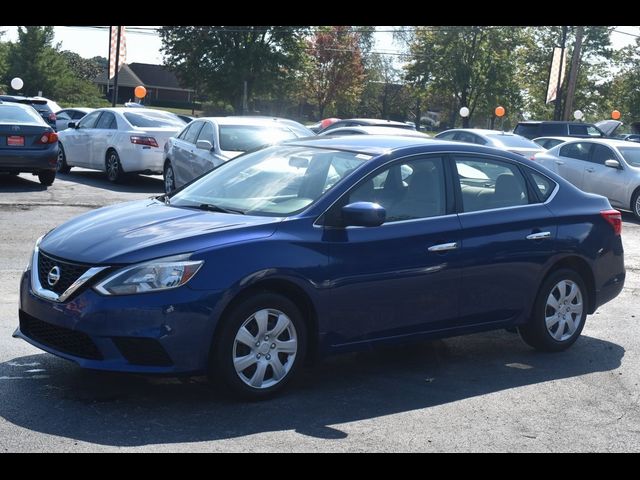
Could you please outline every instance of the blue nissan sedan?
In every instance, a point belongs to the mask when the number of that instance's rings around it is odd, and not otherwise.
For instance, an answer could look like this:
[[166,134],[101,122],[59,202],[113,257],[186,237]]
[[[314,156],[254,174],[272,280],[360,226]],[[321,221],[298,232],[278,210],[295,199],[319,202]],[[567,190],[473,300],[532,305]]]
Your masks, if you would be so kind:
[[409,137],[353,136],[299,139],[240,156],[169,195],[102,208],[77,217],[39,238],[21,282],[18,336],[37,347],[91,369],[151,373],[207,372],[212,380],[247,398],[263,398],[280,390],[294,378],[306,359],[389,343],[451,336],[493,329],[517,327],[526,344],[543,351],[561,351],[577,341],[588,315],[620,293],[625,279],[620,215],[604,197],[582,192],[552,172],[518,155],[482,146]]

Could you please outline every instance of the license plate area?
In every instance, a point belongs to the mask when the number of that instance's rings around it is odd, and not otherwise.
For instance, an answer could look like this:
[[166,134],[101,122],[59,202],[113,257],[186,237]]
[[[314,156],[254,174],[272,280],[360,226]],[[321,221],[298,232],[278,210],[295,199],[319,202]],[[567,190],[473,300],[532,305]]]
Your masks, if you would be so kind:
[[13,136],[8,136],[7,139],[7,146],[24,146],[24,136],[19,136],[15,135]]

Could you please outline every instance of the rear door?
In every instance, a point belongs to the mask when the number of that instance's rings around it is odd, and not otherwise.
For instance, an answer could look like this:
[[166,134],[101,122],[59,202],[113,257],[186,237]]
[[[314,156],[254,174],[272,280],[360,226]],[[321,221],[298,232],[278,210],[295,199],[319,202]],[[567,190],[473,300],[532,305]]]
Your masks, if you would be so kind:
[[[508,322],[523,314],[537,292],[541,269],[553,252],[557,230],[555,218],[547,208],[532,182],[528,180],[526,170],[510,160],[501,157],[478,154],[460,154],[453,157],[456,168],[459,172],[472,168],[484,173],[489,178],[481,183],[460,174],[455,183],[457,189],[459,217],[462,228],[462,240],[459,259],[462,272],[460,292],[460,322],[466,325],[497,324]],[[549,196],[556,184],[538,173],[540,188]]]
[[594,143],[588,142],[572,142],[560,147],[558,154],[558,158],[553,160],[556,166],[555,171],[561,176],[577,187],[583,189],[584,170],[586,165],[589,160]]
[[194,178],[193,171],[193,163],[195,160],[196,140],[204,123],[203,121],[193,121],[187,127],[174,141],[172,164],[178,185],[185,183]]

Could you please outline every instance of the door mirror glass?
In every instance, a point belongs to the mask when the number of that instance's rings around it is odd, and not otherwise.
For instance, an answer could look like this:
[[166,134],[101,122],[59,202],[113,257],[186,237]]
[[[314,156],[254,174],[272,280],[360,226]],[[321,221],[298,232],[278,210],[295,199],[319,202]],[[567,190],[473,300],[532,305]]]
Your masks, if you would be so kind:
[[605,161],[605,165],[608,167],[618,169],[622,168],[618,160],[612,159],[610,159]]
[[197,149],[201,149],[209,151],[213,149],[213,146],[211,142],[207,140],[198,140],[196,144]]
[[376,203],[370,202],[355,202],[342,207],[342,213],[343,221],[345,226],[354,226],[373,227],[382,225],[386,219],[386,211],[383,207]]

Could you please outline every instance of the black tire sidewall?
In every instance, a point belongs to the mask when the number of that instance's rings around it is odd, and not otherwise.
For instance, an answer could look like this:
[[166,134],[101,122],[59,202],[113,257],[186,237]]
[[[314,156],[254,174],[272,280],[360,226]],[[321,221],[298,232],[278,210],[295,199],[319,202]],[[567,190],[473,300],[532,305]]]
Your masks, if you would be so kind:
[[[568,269],[562,269],[552,273],[543,283],[538,293],[533,311],[533,316],[528,324],[521,328],[525,341],[536,348],[541,350],[550,351],[561,351],[569,347],[578,339],[585,325],[589,301],[588,294],[585,283],[579,274],[572,270]],[[569,339],[559,341],[553,338],[547,328],[545,320],[546,312],[546,303],[548,296],[557,283],[563,280],[569,280],[577,284],[580,290],[582,296],[583,310],[579,326]]]
[[[257,400],[270,397],[290,383],[296,375],[304,361],[307,349],[307,327],[301,312],[294,302],[279,294],[264,292],[250,296],[231,309],[221,320],[222,323],[212,343],[213,347],[209,368],[209,377],[212,382],[222,381],[235,396],[249,400]],[[276,385],[265,389],[256,389],[247,385],[238,377],[233,364],[233,346],[238,330],[248,317],[260,310],[266,308],[280,310],[288,316],[295,327],[298,340],[298,349],[294,363],[285,378]]]
[[40,182],[43,186],[47,186],[47,187],[52,185],[55,179],[56,173],[55,171],[47,170],[38,173],[38,177]]
[[175,172],[170,162],[167,162],[164,168],[164,176],[163,180],[164,180],[165,193],[172,193],[166,191],[166,175],[168,170],[171,168],[173,181],[172,182],[172,187],[173,187],[171,191],[175,190]]
[[[114,150],[110,150],[107,154],[105,162],[105,172],[108,180],[114,183],[118,182],[123,178],[123,173],[121,164],[118,153]],[[118,169],[117,174],[115,178],[110,178],[108,168],[110,157],[115,154]]]
[[62,161],[58,163],[57,161],[56,164],[56,171],[64,174],[69,172],[71,167],[69,167],[66,161],[66,154],[62,144],[60,142],[59,144],[59,155],[62,155]]
[[640,195],[640,189],[633,194],[630,207],[632,212],[637,220],[640,220],[640,211],[638,211],[636,207],[637,207],[638,198]]

